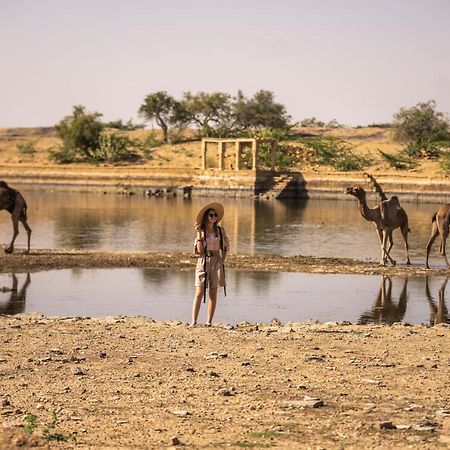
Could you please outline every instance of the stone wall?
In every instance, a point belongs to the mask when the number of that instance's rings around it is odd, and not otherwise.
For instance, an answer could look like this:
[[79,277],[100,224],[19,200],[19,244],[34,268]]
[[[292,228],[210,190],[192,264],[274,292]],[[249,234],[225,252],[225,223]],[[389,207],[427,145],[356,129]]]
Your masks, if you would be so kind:
[[[222,171],[215,169],[172,169],[152,168],[135,166],[131,167],[67,166],[50,167],[46,166],[13,166],[1,165],[0,170],[0,180],[4,180],[13,186],[77,190],[128,191],[141,192],[153,189],[160,189],[175,191],[187,188],[192,195],[252,197],[270,190],[273,186],[276,177],[282,175],[289,177],[289,182],[279,198],[321,198],[325,199],[348,198],[342,194],[347,187],[357,184],[364,186],[370,196],[376,196],[368,178],[363,174],[349,173],[285,172],[281,173],[245,170],[237,171],[232,170]],[[388,195],[398,194],[405,201],[450,202],[450,180],[445,178],[428,179],[408,176],[377,175],[376,179]]]

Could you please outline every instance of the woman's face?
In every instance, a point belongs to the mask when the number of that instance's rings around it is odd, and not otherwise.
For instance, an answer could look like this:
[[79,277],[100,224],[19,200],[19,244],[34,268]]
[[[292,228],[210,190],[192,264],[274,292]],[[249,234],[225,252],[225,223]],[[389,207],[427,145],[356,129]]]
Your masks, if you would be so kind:
[[207,214],[208,222],[211,224],[213,224],[217,222],[218,215],[217,214],[215,210],[211,209],[212,210],[209,210]]

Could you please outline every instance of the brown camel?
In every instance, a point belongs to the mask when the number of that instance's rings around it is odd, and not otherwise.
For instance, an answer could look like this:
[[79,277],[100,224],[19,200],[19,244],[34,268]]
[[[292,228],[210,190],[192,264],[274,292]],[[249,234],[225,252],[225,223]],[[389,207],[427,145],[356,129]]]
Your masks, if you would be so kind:
[[426,261],[425,268],[430,269],[428,261],[429,259],[429,255],[433,242],[439,234],[441,239],[440,248],[440,252],[444,258],[448,269],[450,265],[447,258],[445,249],[446,245],[446,240],[448,236],[449,232],[449,224],[450,208],[450,204],[444,204],[433,214],[432,221],[432,229],[430,238],[427,244],[426,251]]
[[380,265],[385,266],[388,258],[393,266],[397,263],[391,258],[390,254],[393,244],[392,234],[394,229],[400,228],[405,243],[406,259],[406,264],[410,264],[409,252],[407,236],[409,231],[407,214],[400,205],[397,196],[392,196],[390,199],[382,201],[379,205],[373,208],[368,207],[366,199],[366,192],[362,186],[354,186],[346,189],[346,194],[352,195],[358,199],[359,205],[359,210],[363,218],[374,223],[380,240],[381,248],[381,256]]
[[6,182],[0,180],[0,210],[5,209],[11,214],[13,225],[13,237],[9,247],[5,249],[5,253],[12,253],[14,250],[14,243],[19,231],[18,222],[20,221],[23,225],[27,233],[28,241],[28,245],[27,254],[30,250],[30,245],[31,233],[32,231],[27,222],[27,206],[24,197],[17,191],[8,186]]

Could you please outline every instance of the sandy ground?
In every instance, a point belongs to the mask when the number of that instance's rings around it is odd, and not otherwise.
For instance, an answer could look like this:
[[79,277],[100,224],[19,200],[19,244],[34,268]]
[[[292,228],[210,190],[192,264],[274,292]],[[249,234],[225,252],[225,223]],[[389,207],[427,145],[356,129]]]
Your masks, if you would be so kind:
[[[235,327],[221,326],[190,328],[183,322],[155,322],[149,318],[46,318],[40,315],[0,316],[0,412],[4,429],[0,434],[0,448],[132,448],[421,448],[446,448],[450,442],[450,389],[448,379],[450,360],[450,331],[448,326],[364,326],[342,323],[239,324]],[[32,271],[70,267],[150,267],[182,269],[193,266],[195,259],[189,254],[114,253],[35,250],[29,255],[20,253],[0,256],[1,271]],[[227,266],[244,270],[295,271],[329,273],[352,273],[421,274],[424,268],[400,266],[381,268],[376,264],[344,259],[268,256],[228,255]]]
[[17,448],[17,442],[27,449],[27,435],[20,431],[25,424],[32,424],[34,444],[56,448],[313,448],[416,448],[427,449],[446,448],[450,442],[450,389],[448,381],[450,358],[449,327],[365,326],[338,324],[239,324],[234,329],[220,326],[190,328],[180,322],[157,323],[148,318],[45,318],[36,314],[0,318],[1,339],[0,362],[0,411],[5,432],[0,437],[1,448]]

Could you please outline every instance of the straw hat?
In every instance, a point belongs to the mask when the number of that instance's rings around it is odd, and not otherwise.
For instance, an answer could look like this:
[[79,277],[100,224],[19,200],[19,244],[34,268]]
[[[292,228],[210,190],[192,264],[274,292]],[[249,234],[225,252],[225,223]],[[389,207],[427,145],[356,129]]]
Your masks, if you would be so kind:
[[218,215],[217,220],[217,224],[223,218],[224,214],[224,208],[222,204],[217,202],[213,202],[213,203],[208,204],[201,209],[198,213],[196,217],[196,221],[200,224],[202,223],[203,217],[205,212],[209,209],[213,209]]

